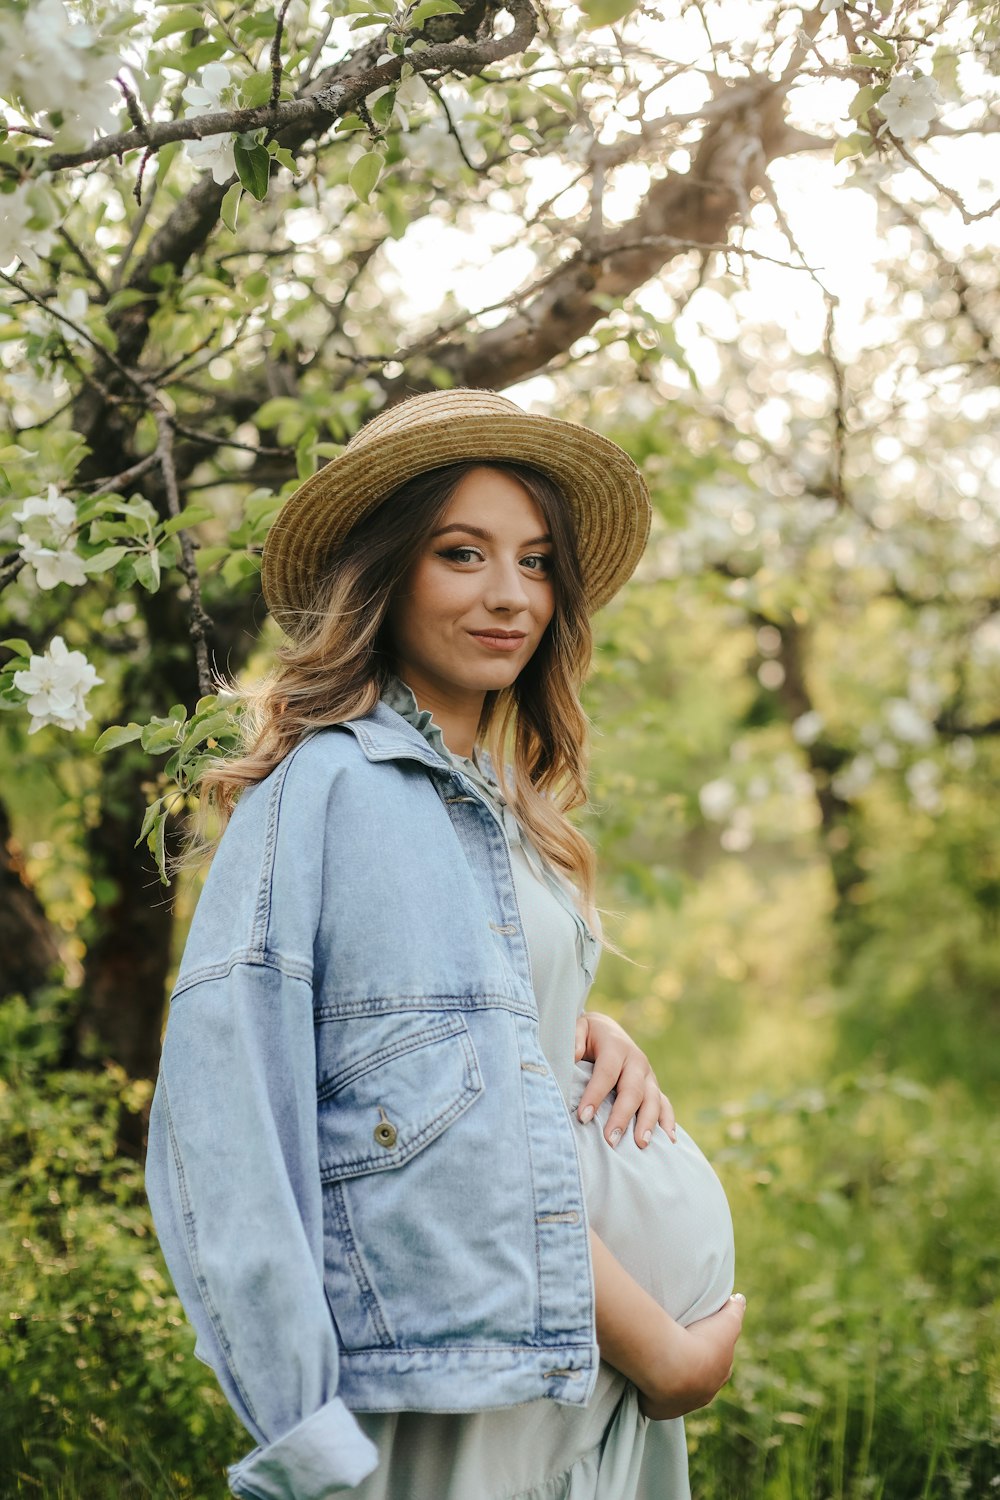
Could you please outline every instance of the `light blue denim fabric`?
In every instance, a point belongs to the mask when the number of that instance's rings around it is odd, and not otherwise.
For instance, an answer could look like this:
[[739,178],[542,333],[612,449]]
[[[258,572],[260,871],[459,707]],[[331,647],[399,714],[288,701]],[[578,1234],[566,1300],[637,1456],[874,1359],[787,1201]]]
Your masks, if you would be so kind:
[[146,1184],[163,1253],[205,1358],[258,1447],[229,1472],[234,1494],[268,1500],[315,1500],[360,1483],[377,1458],[350,1411],[470,1411],[537,1399],[584,1405],[592,1392],[598,1367],[587,1223],[572,1121],[541,1050],[528,961],[503,827],[481,791],[393,709],[380,703],[371,716],[309,735],[264,781],[243,793],[213,861],[193,919],[172,999],[150,1125]]

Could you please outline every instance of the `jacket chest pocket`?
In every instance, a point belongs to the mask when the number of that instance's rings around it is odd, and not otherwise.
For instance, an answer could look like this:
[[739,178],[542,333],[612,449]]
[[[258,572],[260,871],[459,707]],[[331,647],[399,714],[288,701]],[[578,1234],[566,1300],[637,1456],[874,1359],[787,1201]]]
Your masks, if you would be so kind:
[[414,1028],[414,1017],[409,1015],[403,1034],[389,1035],[381,1044],[326,1074],[318,1088],[320,1176],[328,1183],[402,1166],[462,1115],[485,1089],[474,1045],[464,1018],[457,1014],[428,1020]]

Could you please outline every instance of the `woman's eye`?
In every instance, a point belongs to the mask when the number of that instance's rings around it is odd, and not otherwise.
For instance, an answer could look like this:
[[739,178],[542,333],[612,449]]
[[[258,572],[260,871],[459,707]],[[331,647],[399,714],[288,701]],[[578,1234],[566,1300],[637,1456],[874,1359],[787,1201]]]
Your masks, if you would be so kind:
[[462,563],[472,562],[481,559],[478,550],[472,547],[457,547],[441,551],[438,555],[447,560]]
[[532,571],[537,571],[545,574],[551,570],[552,562],[551,556],[547,554],[532,554],[522,559],[522,565],[526,566]]

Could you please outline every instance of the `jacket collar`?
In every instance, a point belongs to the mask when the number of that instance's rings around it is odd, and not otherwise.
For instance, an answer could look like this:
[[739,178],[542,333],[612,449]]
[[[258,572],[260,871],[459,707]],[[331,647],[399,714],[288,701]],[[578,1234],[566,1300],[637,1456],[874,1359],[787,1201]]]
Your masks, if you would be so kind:
[[422,733],[381,700],[368,716],[343,722],[341,727],[353,733],[367,759],[372,762],[392,760],[415,760],[433,768],[454,772],[454,767],[431,746]]

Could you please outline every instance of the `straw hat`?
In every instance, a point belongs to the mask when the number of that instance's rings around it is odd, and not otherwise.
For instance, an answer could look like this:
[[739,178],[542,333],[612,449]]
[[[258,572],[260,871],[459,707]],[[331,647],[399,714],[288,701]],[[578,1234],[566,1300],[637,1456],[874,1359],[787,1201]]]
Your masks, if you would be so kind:
[[481,389],[458,388],[416,395],[385,410],[362,426],[337,457],[303,483],[286,501],[267,535],[262,557],[262,589],[270,612],[293,635],[302,611],[308,609],[328,561],[353,525],[397,487],[420,472],[466,459],[519,461],[535,466],[556,480],[565,494],[573,517],[586,597],[592,612],[607,602],[635,570],[649,533],[651,507],[647,487],[633,460],[615,443],[581,424],[527,413],[499,393]]

